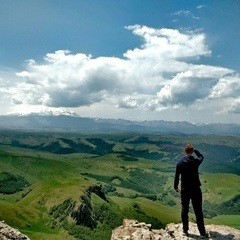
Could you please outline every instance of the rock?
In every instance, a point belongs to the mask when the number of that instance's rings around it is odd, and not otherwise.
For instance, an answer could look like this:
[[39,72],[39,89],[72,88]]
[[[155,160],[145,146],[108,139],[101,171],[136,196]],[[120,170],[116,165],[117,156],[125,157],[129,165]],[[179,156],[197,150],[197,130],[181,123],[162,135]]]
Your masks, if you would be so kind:
[[11,227],[5,223],[3,222],[5,221],[0,221],[0,240],[30,240],[29,238],[20,232],[18,230]]
[[[151,228],[151,224],[147,224],[143,222],[139,222],[135,220],[123,219],[123,225],[113,230],[111,240],[168,240],[172,239],[179,240],[189,239],[187,240],[196,239],[201,239],[199,235],[198,229],[196,224],[189,222],[189,236],[183,236],[182,231],[182,224],[174,224],[172,223],[167,225],[165,229],[161,229],[157,230]],[[240,240],[240,230],[235,229],[227,226],[219,225],[206,225],[206,230],[209,234],[209,240],[213,239],[218,240]]]

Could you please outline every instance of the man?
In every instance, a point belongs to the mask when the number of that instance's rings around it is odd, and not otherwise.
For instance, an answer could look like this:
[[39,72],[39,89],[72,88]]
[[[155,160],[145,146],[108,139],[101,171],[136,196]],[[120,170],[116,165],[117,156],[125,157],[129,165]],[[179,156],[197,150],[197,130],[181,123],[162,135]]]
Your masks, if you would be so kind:
[[[198,169],[204,158],[204,156],[197,150],[196,150],[192,144],[187,144],[184,150],[186,155],[178,160],[176,167],[176,170],[174,182],[174,188],[177,193],[181,193],[181,201],[182,208],[181,215],[183,226],[183,234],[188,236],[189,224],[188,214],[189,210],[189,205],[191,199],[192,205],[195,213],[198,229],[202,238],[204,238],[208,236],[205,229],[202,208],[202,198],[201,185],[199,177]],[[180,174],[181,176],[181,192],[178,187]],[[191,155],[195,152],[197,158]]]

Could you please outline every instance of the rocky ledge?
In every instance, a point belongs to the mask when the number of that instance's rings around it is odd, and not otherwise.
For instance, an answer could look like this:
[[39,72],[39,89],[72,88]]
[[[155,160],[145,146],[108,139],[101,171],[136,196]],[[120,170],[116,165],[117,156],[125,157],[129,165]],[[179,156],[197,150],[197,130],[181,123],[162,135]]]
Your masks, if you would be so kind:
[[[203,239],[199,235],[198,229],[196,224],[192,223],[189,224],[189,236],[183,236],[182,231],[182,224],[174,224],[172,223],[167,225],[165,229],[155,230],[151,228],[151,224],[147,224],[143,222],[139,222],[135,220],[123,219],[123,225],[113,230],[111,240],[168,240],[173,239],[177,240],[192,239]],[[240,230],[235,229],[227,226],[217,225],[206,225],[206,229],[209,234],[209,237],[204,239],[224,240],[228,239],[229,240],[240,240]]]
[[18,230],[11,227],[7,225],[4,221],[0,221],[0,240],[30,240],[29,238],[20,232]]

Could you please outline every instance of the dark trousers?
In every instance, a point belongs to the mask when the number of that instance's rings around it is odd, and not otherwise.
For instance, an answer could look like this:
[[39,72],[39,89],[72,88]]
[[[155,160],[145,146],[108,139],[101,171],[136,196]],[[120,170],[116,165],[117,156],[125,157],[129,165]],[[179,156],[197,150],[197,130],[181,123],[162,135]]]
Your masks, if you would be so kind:
[[181,216],[183,225],[183,229],[184,231],[188,231],[189,229],[189,219],[188,217],[189,207],[190,199],[195,213],[197,225],[200,233],[201,235],[205,235],[206,231],[205,230],[203,215],[202,208],[202,193],[200,187],[197,188],[191,189],[186,189],[182,188],[181,191],[181,197],[182,209]]

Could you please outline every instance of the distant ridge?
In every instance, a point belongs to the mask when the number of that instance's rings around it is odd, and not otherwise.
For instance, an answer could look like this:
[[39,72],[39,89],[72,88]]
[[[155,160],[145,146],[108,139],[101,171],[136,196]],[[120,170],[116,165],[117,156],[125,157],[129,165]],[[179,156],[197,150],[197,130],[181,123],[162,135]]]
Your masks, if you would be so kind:
[[133,121],[122,119],[111,119],[95,118],[79,117],[76,113],[68,111],[50,112],[52,111],[45,112],[41,112],[25,114],[13,113],[4,115],[0,115],[0,128],[3,129],[22,130],[61,131],[97,131],[110,132],[110,131],[123,132],[156,133],[195,134],[240,134],[240,124],[228,124],[216,123],[206,124],[202,123],[198,124],[184,121],[182,122],[177,121],[177,122],[158,120],[152,121]]

